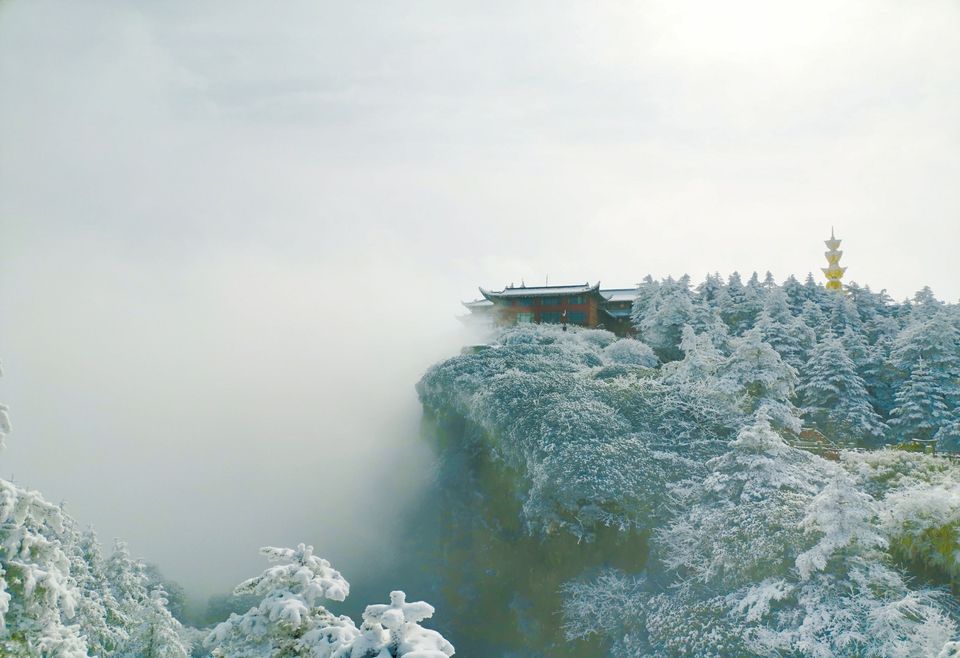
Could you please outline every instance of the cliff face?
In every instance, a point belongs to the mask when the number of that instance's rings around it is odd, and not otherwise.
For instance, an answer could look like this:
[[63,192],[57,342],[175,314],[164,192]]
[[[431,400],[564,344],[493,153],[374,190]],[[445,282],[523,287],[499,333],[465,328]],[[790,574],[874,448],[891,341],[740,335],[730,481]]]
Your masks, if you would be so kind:
[[440,629],[449,637],[457,637],[458,654],[469,656],[545,656],[569,658],[604,654],[597,641],[568,642],[564,637],[560,615],[563,584],[600,564],[632,571],[643,569],[647,554],[647,533],[599,527],[591,541],[584,541],[569,533],[531,534],[523,521],[523,477],[487,452],[476,448],[475,435],[483,430],[456,414],[440,417],[428,411],[424,419],[424,435],[437,446],[439,458],[436,484],[423,503],[409,538],[410,554],[415,556],[422,574],[429,573],[430,594],[443,607],[446,626]]
[[[651,352],[640,343],[617,344],[611,333],[596,331],[561,334],[549,327],[505,333],[506,344],[453,358],[432,368],[417,386],[424,408],[423,433],[437,453],[436,481],[422,505],[408,545],[424,573],[430,573],[430,596],[446,611],[444,634],[457,640],[458,650],[466,655],[503,656],[566,656],[603,655],[605,639],[596,636],[570,641],[565,637],[562,615],[565,584],[605,567],[636,574],[646,568],[651,524],[668,513],[663,476],[677,460],[691,467],[703,460],[690,458],[719,451],[731,435],[722,418],[706,416],[657,383]],[[685,457],[659,451],[659,431],[675,417],[689,437]],[[632,394],[626,381],[637,383],[640,395]],[[646,433],[642,437],[634,432],[635,425]]]

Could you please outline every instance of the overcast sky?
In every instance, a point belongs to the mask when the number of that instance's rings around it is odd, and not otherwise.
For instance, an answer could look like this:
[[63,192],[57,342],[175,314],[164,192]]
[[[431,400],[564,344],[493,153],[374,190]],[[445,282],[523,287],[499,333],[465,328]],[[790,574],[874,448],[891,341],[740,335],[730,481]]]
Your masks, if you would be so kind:
[[426,365],[457,349],[459,301],[510,283],[602,281],[606,285],[631,285],[644,276],[771,271],[779,278],[818,270],[831,224],[842,239],[849,278],[903,298],[926,284],[951,302],[960,298],[960,8],[956,0],[548,2],[178,2],[0,0],[0,355],[6,367],[0,397],[11,407],[15,430],[0,461],[0,475],[40,489],[109,539],[118,535],[196,592],[225,588],[260,569],[256,546],[308,540],[332,558],[362,565],[362,549],[427,475],[412,385]]

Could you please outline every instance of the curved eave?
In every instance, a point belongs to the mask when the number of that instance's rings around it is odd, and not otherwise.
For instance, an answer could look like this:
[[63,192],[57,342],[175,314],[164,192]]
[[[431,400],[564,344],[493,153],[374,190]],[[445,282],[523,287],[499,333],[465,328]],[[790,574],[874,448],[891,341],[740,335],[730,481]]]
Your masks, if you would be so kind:
[[620,309],[612,310],[604,308],[601,308],[600,311],[608,316],[617,320],[629,320],[631,316],[631,309]]
[[493,303],[488,300],[474,300],[468,302],[462,300],[461,305],[472,312],[479,310],[488,309],[493,308]]

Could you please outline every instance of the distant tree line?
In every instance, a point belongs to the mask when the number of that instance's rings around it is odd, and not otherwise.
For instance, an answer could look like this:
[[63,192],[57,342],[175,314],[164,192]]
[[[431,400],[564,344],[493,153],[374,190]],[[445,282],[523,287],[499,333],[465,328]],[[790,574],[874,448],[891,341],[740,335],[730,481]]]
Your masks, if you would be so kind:
[[785,363],[796,371],[797,384],[793,401],[801,410],[803,423],[844,444],[870,446],[914,440],[935,443],[939,450],[956,451],[960,448],[960,315],[957,305],[940,302],[926,286],[911,299],[896,303],[885,293],[851,283],[841,292],[827,290],[809,275],[803,284],[791,276],[779,286],[769,273],[761,280],[755,272],[745,284],[736,272],[725,280],[712,274],[694,288],[687,276],[656,281],[648,277],[640,284],[631,314],[638,338],[650,346],[664,363],[684,358],[684,328],[709,335],[714,346],[725,354],[731,351],[730,339],[754,335],[774,349]]

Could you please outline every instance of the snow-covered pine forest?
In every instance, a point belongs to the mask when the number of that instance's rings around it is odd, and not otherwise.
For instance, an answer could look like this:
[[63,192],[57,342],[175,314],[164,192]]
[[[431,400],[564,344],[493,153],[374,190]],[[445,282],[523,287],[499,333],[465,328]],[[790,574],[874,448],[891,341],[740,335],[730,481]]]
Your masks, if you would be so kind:
[[[852,284],[840,295],[814,282],[732,275],[725,281],[713,275],[694,288],[687,278],[642,282],[632,315],[638,338],[618,339],[608,331],[526,325],[493,332],[487,342],[430,368],[418,385],[426,436],[436,450],[435,480],[417,510],[386,543],[396,557],[394,582],[427,593],[440,610],[434,631],[420,625],[435,613],[432,606],[393,590],[387,602],[366,607],[359,623],[336,611],[351,592],[349,582],[309,546],[262,549],[271,566],[235,589],[250,606],[202,630],[185,627],[175,618],[163,583],[120,542],[105,556],[95,535],[38,492],[0,480],[0,655],[22,657],[180,657],[443,658],[459,647],[462,655],[516,657],[633,656],[960,656],[960,463],[948,456],[960,448],[960,309],[924,290],[904,303]],[[10,432],[5,411],[0,408],[0,430]]]
[[[529,552],[531,579],[512,573],[511,621],[534,642],[534,655],[689,656],[959,656],[957,588],[960,583],[960,463],[943,455],[957,451],[960,433],[960,307],[938,301],[927,288],[902,303],[853,284],[842,295],[792,277],[782,284],[755,275],[744,283],[736,273],[725,281],[714,275],[693,288],[688,278],[643,281],[631,315],[639,339],[619,339],[607,332],[524,325],[499,331],[489,343],[430,368],[418,388],[445,463],[470,468],[468,485],[449,475],[451,518],[478,517],[485,530],[459,529],[448,548],[467,541],[481,560],[487,581],[508,570],[499,560],[525,559],[510,513],[537,543]],[[824,442],[837,450],[798,450],[812,430]],[[453,595],[441,600],[455,620],[462,612]],[[536,590],[545,579],[558,595]]]

